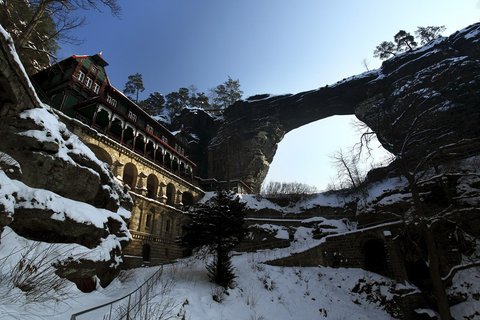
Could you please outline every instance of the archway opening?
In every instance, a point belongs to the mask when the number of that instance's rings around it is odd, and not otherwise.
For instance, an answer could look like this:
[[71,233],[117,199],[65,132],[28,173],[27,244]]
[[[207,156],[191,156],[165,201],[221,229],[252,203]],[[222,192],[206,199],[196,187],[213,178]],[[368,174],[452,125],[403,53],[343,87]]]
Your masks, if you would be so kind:
[[113,162],[112,158],[108,152],[100,147],[96,145],[91,144],[87,144],[87,145],[92,151],[98,159],[106,163],[110,166],[111,166]]
[[369,239],[364,243],[362,247],[362,251],[364,255],[364,269],[369,271],[384,275],[386,274],[387,262],[387,258],[385,249],[385,245],[383,241],[379,239]]
[[127,126],[124,131],[123,138],[123,142],[127,147],[132,148],[133,148],[134,132],[133,128],[132,128],[129,126]]
[[153,142],[151,140],[147,139],[147,143],[145,149],[145,156],[150,159],[153,160],[154,160],[155,151],[155,147]]
[[95,123],[94,121],[93,127],[101,131],[102,132],[106,131],[107,128],[109,123],[110,117],[109,113],[105,110],[104,109],[100,109],[97,113],[95,119]]
[[168,183],[170,184],[167,184],[166,192],[167,198],[167,204],[170,205],[174,205],[175,203],[175,196],[176,192],[175,187],[172,183]]
[[170,153],[166,152],[165,156],[164,157],[164,165],[169,169],[171,169],[172,165],[172,163],[171,158],[172,158]]
[[[337,182],[337,170],[332,162],[331,156],[340,149],[347,151],[360,141],[361,134],[351,122],[358,121],[354,115],[332,116],[300,127],[287,133],[279,144],[272,162],[269,167],[268,173],[263,183],[263,187],[272,181],[285,182],[299,182],[316,187],[320,191],[329,189],[333,182]],[[361,160],[362,168],[369,169],[373,163],[384,163],[390,154],[381,145],[376,139],[372,143],[372,158]],[[294,165],[299,163],[301,158],[301,165]]]
[[144,155],[145,147],[145,139],[144,135],[140,134],[139,133],[135,139],[135,149],[134,151],[142,155]]
[[122,131],[123,131],[122,124],[121,120],[120,120],[116,118],[116,119],[113,120],[108,133],[109,136],[118,141],[121,141]]
[[142,249],[142,257],[144,262],[149,262],[150,260],[150,258],[151,248],[149,244],[143,244]]
[[163,161],[164,161],[163,156],[163,150],[161,148],[157,148],[155,151],[155,163],[162,165],[164,164]]
[[191,192],[190,192],[187,191],[182,193],[182,201],[183,205],[188,206],[190,206],[194,204],[194,200],[193,196]]
[[177,158],[173,158],[172,163],[172,167],[171,165],[172,171],[176,173],[178,171],[179,167],[178,159]]
[[154,199],[156,198],[158,187],[158,183],[159,185],[158,179],[154,174],[150,174],[147,178],[147,197]]
[[138,172],[136,167],[135,165],[131,163],[127,163],[124,167],[123,174],[123,182],[130,187],[131,190],[135,190],[137,176]]

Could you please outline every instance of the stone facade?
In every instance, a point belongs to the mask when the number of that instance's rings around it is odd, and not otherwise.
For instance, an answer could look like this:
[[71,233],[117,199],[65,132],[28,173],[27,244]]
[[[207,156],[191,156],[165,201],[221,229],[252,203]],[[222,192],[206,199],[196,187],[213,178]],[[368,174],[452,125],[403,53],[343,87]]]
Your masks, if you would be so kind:
[[[203,191],[192,183],[176,175],[167,169],[124,146],[75,119],[60,114],[64,123],[90,147],[97,157],[109,165],[115,177],[123,182],[133,200],[132,216],[129,222],[129,229],[132,235],[132,241],[124,250],[126,266],[131,267],[143,265],[154,265],[170,261],[184,256],[184,250],[176,241],[183,231],[181,227],[186,218],[182,210],[186,206],[190,205],[199,200],[203,195]],[[127,177],[130,173],[134,174]]]

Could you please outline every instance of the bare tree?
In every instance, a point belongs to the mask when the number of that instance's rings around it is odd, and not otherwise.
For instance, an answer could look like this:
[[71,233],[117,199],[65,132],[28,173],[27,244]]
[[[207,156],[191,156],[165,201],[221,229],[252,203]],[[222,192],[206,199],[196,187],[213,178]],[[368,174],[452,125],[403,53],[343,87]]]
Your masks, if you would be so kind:
[[60,42],[79,44],[79,40],[72,36],[70,32],[84,24],[85,18],[74,14],[78,10],[99,10],[103,6],[109,8],[113,15],[118,16],[121,10],[116,0],[35,0],[31,1],[17,0],[9,0],[0,2],[0,16],[3,26],[12,36],[16,48],[26,67],[28,73],[32,73],[48,66],[50,60],[54,58]]
[[359,159],[361,159],[351,152],[347,154],[342,149],[338,149],[334,154],[330,156],[333,164],[337,170],[338,178],[340,181],[342,186],[349,188],[357,189],[364,180],[365,178],[365,174],[359,167]]

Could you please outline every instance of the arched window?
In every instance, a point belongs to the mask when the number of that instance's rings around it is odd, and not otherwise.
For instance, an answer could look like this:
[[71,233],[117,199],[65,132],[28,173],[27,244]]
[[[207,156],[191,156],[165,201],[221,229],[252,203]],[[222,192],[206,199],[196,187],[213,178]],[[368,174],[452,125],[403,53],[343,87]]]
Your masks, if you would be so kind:
[[103,132],[104,131],[107,129],[109,122],[110,118],[110,114],[105,110],[104,109],[100,109],[97,113],[95,119],[95,121],[93,125],[96,129],[98,129]]
[[167,152],[166,153],[164,157],[164,164],[167,168],[171,169],[172,163],[171,158],[172,160],[171,154]]
[[147,139],[146,150],[145,156],[150,159],[153,160],[154,160],[155,147],[153,142],[151,140]]
[[145,262],[149,262],[150,260],[150,255],[151,249],[149,244],[143,244],[142,249],[142,253],[143,261]]
[[91,144],[87,144],[87,145],[92,151],[98,159],[106,163],[111,166],[113,162],[112,159],[112,158],[109,153],[100,147],[96,145]]
[[137,173],[138,173],[137,169],[135,165],[131,163],[127,163],[124,167],[123,174],[123,180],[124,184],[127,184],[133,190],[135,190],[136,185]]
[[124,131],[123,138],[123,144],[124,144],[128,147],[132,148],[133,146],[134,134],[134,130],[132,127],[128,126],[127,126]]
[[175,197],[176,193],[175,186],[171,183],[170,182],[167,186],[166,190],[167,196],[167,204],[172,205],[176,204],[175,203]]
[[147,179],[147,197],[148,197],[152,199],[156,199],[158,187],[158,179],[154,174],[150,174]]
[[139,133],[135,139],[135,151],[140,154],[143,155],[144,155],[145,142],[145,138],[144,135],[140,134]]
[[122,136],[123,127],[122,126],[122,122],[120,119],[116,118],[112,121],[112,123],[108,132],[108,135],[118,141],[120,141]]
[[190,192],[187,191],[182,193],[182,201],[183,205],[188,206],[193,205],[194,201],[193,196],[191,192]]

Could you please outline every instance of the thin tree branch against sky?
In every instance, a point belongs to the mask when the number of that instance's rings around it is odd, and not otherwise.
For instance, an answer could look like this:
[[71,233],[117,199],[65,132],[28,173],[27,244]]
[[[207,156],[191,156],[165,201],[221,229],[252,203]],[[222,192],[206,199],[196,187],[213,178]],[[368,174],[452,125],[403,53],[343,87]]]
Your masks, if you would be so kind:
[[[401,29],[413,34],[418,26],[446,26],[445,36],[480,20],[479,0],[422,0],[391,1],[379,0],[354,1],[350,0],[321,1],[317,0],[244,0],[240,1],[210,0],[185,0],[137,1],[121,0],[122,14],[120,19],[113,17],[109,14],[89,11],[86,26],[75,31],[77,37],[85,40],[81,46],[65,45],[60,52],[61,59],[74,54],[92,54],[103,51],[104,57],[110,64],[108,70],[111,82],[118,88],[122,88],[129,75],[138,72],[143,75],[145,90],[139,98],[146,98],[149,93],[157,91],[164,94],[192,85],[205,92],[221,83],[229,76],[240,81],[245,97],[261,93],[294,93],[318,88],[365,71],[363,60],[367,61],[370,69],[379,68],[381,61],[373,57],[373,49],[384,40],[392,41],[395,34]],[[328,171],[329,164],[328,155],[344,145],[338,146],[330,151],[321,145],[322,140],[319,136],[315,150],[305,144],[305,155],[299,155],[292,148],[291,158],[284,160],[289,170],[281,169],[272,180],[296,180],[323,187],[329,182],[311,172]],[[316,181],[307,181],[297,174],[296,178],[285,175],[294,172],[293,167],[300,167],[309,173],[303,175]],[[314,158],[314,168],[304,160]],[[276,158],[269,174],[274,174]],[[350,146],[356,142],[352,136]]]

